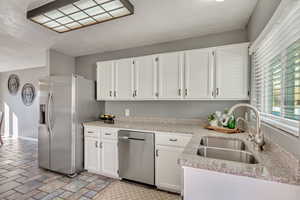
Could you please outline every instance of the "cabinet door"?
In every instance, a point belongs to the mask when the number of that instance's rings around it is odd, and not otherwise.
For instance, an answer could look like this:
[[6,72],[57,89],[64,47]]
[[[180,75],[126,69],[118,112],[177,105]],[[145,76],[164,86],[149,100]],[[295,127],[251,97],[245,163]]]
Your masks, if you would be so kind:
[[97,100],[103,100],[112,99],[113,97],[113,93],[114,83],[113,85],[114,79],[114,61],[109,61],[105,62],[98,62],[97,65]]
[[213,97],[212,95],[213,87],[212,89],[213,81],[213,75],[211,66],[212,60],[212,50],[193,50],[185,52],[185,91],[184,91],[186,99],[209,99]]
[[181,167],[178,163],[178,159],[184,148],[180,148],[164,146],[157,145],[156,150],[156,186],[162,189],[168,190],[174,192],[180,192],[181,184]]
[[135,69],[134,67],[135,75],[135,98],[138,99],[154,99],[157,92],[157,74],[155,56],[146,56],[144,57],[139,57],[134,59],[134,63]]
[[85,161],[84,165],[86,170],[93,172],[99,172],[101,168],[100,165],[100,160],[101,158],[99,144],[100,146],[98,139],[94,138],[85,137],[84,140],[84,151]]
[[217,99],[248,99],[248,78],[249,74],[248,65],[248,44],[240,44],[236,45],[233,45],[216,48],[215,55],[215,65],[216,75],[215,73],[216,78],[215,83],[216,81],[216,91],[215,95]]
[[161,54],[158,56],[159,84],[159,98],[162,99],[181,99],[183,96],[183,88],[182,84],[183,74],[182,72],[183,68],[183,53],[181,52],[176,52],[174,53]]
[[116,61],[115,68],[115,98],[117,98],[119,100],[125,100],[132,99],[133,97],[133,80],[134,82],[133,75],[133,59],[124,59]]
[[117,141],[115,140],[103,140],[102,143],[102,172],[105,176],[106,175],[114,177],[118,177],[118,150]]

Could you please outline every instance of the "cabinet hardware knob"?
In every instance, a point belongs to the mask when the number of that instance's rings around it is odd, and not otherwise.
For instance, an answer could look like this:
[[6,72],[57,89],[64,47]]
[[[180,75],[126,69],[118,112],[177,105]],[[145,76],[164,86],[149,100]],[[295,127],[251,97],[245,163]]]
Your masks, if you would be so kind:
[[174,142],[178,141],[178,139],[169,139],[169,141]]
[[95,147],[98,148],[98,141],[95,141]]
[[105,135],[110,136],[112,134],[110,133],[105,133]]
[[156,157],[160,156],[159,155],[158,152],[158,148],[156,151]]
[[216,96],[219,96],[219,88],[216,88]]
[[118,96],[117,95],[117,92],[115,90],[114,92],[114,97]]
[[89,131],[87,132],[89,133],[93,133],[95,132]]
[[181,89],[178,89],[178,95],[181,96]]
[[185,96],[188,96],[188,89],[185,89]]
[[110,91],[109,94],[110,97],[112,97],[112,91]]

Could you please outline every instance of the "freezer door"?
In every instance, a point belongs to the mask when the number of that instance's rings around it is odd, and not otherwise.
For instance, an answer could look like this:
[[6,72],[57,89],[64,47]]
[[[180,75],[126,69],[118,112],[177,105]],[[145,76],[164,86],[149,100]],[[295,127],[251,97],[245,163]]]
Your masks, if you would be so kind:
[[49,119],[47,114],[48,112],[49,94],[50,90],[49,79],[44,79],[39,81],[39,103],[40,101],[39,110],[39,116],[38,137],[38,161],[39,165],[41,168],[50,169],[50,134],[48,124]]
[[49,109],[49,124],[51,136],[50,145],[50,150],[51,170],[62,173],[67,174],[71,174],[75,173],[74,152],[72,148],[72,141],[74,144],[74,139],[72,136],[72,109],[72,77],[60,77],[56,76],[50,78],[51,82],[50,81],[51,88],[50,92]]

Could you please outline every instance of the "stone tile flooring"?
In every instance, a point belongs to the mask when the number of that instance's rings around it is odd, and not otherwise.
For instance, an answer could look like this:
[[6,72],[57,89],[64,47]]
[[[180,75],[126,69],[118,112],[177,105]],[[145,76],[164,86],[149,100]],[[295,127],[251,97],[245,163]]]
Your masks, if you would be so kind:
[[180,199],[179,195],[170,194],[165,192],[159,191],[138,185],[121,182],[102,176],[85,172],[73,179],[54,173],[38,168],[37,157],[37,143],[30,141],[14,139],[4,139],[4,146],[0,146],[0,200],[78,200],[87,200],[91,199],[98,200],[178,200]]
[[105,177],[85,172],[81,173],[80,175],[73,179],[54,173],[38,168],[37,157],[37,143],[35,142],[15,139],[4,139],[4,146],[0,146],[0,200],[47,200],[55,199],[56,200],[68,199],[73,200],[77,199],[82,200],[87,200],[92,199],[114,180]]

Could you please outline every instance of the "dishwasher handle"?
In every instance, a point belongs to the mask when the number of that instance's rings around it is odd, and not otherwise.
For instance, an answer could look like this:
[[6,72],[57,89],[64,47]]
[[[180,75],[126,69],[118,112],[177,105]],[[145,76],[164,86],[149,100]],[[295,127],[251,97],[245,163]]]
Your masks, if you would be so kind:
[[124,140],[134,140],[141,141],[145,141],[145,139],[141,138],[137,138],[122,136],[124,137],[119,137],[119,139]]

